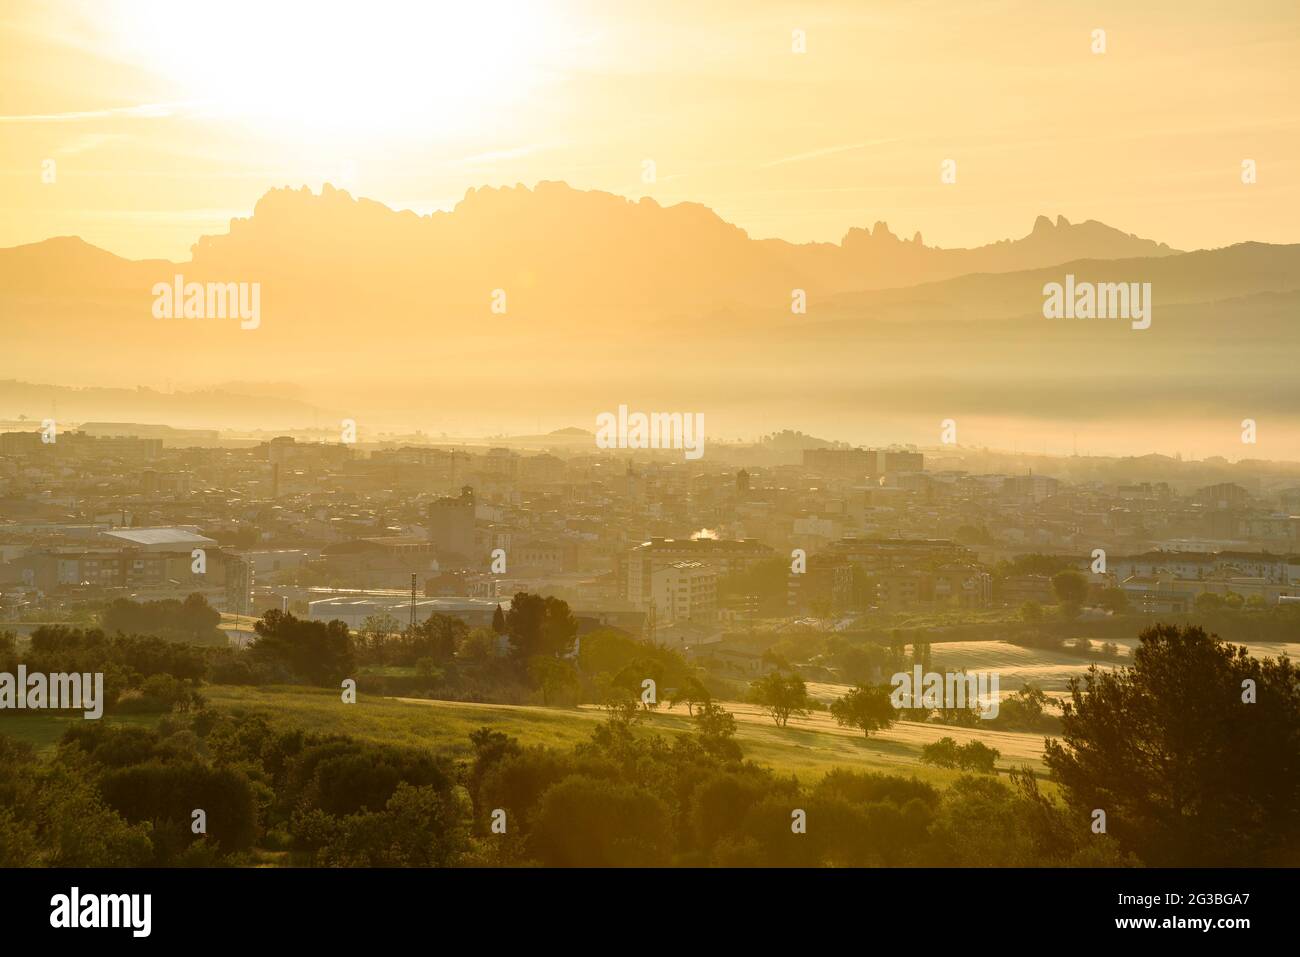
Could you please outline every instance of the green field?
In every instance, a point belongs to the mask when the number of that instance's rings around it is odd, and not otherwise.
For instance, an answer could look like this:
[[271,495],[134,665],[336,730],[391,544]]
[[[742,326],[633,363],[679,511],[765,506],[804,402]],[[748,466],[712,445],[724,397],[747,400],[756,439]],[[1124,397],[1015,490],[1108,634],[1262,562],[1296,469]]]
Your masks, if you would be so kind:
[[[0,734],[5,734],[31,744],[41,752],[52,751],[67,728],[86,719],[73,716],[52,715],[38,712],[30,712],[19,715],[7,715],[0,722]],[[151,726],[157,722],[159,714],[130,714],[126,715],[106,715],[101,720],[110,725],[119,726]]]
[[[355,705],[343,705],[337,692],[312,689],[217,686],[205,690],[211,704],[222,709],[262,714],[272,721],[369,739],[425,747],[453,758],[470,756],[469,732],[487,725],[518,738],[522,744],[566,748],[588,739],[595,723],[605,719],[603,710],[590,706],[574,709],[468,703],[421,699],[363,698]],[[723,703],[738,719],[737,738],[747,758],[803,780],[815,780],[834,767],[912,774],[938,784],[953,779],[955,773],[919,764],[920,745],[948,734],[962,741],[976,736],[1005,752],[1003,767],[1026,763],[1041,771],[1041,736],[978,731],[903,723],[868,740],[861,734],[836,727],[824,713],[793,720],[788,728],[778,728],[754,707],[734,702]],[[690,731],[694,725],[681,707],[644,715],[643,732],[669,735]]]
[[[453,759],[470,757],[469,733],[483,725],[507,732],[523,744],[568,748],[587,739],[605,712],[592,706],[570,709],[453,702],[436,700],[362,697],[356,705],[344,705],[337,691],[296,687],[205,686],[204,693],[213,708],[262,715],[277,725],[348,735],[366,740],[426,748]],[[963,742],[976,737],[1002,750],[1001,769],[1026,763],[1041,773],[1041,736],[903,723],[870,738],[835,726],[824,712],[791,720],[790,727],[778,728],[753,706],[735,702],[723,703],[738,719],[737,737],[746,758],[811,784],[833,767],[911,775],[941,786],[954,779],[957,773],[920,764],[920,746],[947,734]],[[28,741],[44,751],[52,749],[66,726],[79,719],[34,715],[5,720],[0,730]],[[691,730],[693,724],[683,708],[646,714],[641,727],[644,734],[674,735]],[[112,724],[150,725],[158,716],[105,717]]]

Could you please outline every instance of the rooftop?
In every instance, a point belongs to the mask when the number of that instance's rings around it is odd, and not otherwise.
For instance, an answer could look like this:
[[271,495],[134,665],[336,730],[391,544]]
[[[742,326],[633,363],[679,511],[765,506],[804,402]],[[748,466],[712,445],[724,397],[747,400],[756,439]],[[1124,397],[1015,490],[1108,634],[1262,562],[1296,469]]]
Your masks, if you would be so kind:
[[106,536],[139,545],[161,545],[212,546],[218,544],[215,540],[185,529],[176,527],[158,527],[154,528],[139,528],[117,529],[102,532]]

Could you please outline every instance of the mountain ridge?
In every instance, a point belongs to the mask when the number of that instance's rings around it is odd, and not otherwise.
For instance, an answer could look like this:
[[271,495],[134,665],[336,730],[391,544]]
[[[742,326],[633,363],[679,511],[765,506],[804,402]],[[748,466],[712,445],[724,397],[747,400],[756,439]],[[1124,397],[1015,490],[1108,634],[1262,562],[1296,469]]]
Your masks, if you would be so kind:
[[199,236],[187,262],[126,259],[72,236],[0,250],[0,275],[14,292],[51,292],[55,277],[78,274],[99,289],[119,271],[124,286],[136,285],[140,274],[190,270],[199,279],[302,282],[340,279],[390,286],[421,272],[457,306],[480,302],[493,290],[537,291],[635,308],[676,310],[682,301],[766,305],[800,287],[811,297],[932,282],[976,272],[1014,272],[1082,258],[1112,259],[1179,255],[1180,251],[1090,219],[1080,224],[1039,215],[1029,233],[974,248],[926,246],[919,232],[910,240],[899,238],[884,221],[847,230],[839,243],[756,239],[703,204],[686,202],[665,206],[649,196],[633,199],[597,190],[579,190],[556,180],[529,186],[471,188],[451,210],[421,215],[335,188],[277,187],[262,194],[249,216],[232,219],[226,232]]

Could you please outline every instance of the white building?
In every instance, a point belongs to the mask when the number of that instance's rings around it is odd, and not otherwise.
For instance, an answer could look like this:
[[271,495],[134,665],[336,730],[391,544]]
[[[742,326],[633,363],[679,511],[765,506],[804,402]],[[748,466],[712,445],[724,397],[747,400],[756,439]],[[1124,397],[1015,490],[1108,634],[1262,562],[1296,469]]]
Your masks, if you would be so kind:
[[711,565],[694,561],[678,561],[653,570],[651,577],[651,603],[657,625],[675,621],[693,621],[703,623],[712,623],[716,614],[717,593],[717,571]]
[[731,573],[747,569],[756,563],[774,557],[776,553],[770,547],[752,539],[737,541],[708,538],[690,539],[654,538],[633,548],[625,564],[625,596],[639,610],[649,610],[653,577],[659,570],[678,562],[699,562],[711,566],[718,577],[725,577]]

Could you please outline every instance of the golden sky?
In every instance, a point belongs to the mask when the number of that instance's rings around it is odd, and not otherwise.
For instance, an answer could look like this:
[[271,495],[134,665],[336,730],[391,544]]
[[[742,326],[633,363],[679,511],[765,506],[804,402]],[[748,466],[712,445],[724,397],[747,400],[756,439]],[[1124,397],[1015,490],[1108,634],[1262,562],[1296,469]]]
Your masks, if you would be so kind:
[[[223,231],[270,187],[335,184],[395,207],[425,212],[453,207],[468,187],[557,180],[630,196],[704,203],[757,237],[837,241],[849,227],[887,220],[896,233],[944,246],[975,245],[1027,233],[1038,213],[1104,222],[1185,249],[1244,241],[1295,242],[1300,208],[1300,9],[1294,1],[1239,4],[1193,0],[1118,2],[918,0],[800,3],[664,1],[651,4],[486,0],[452,3],[129,0],[2,0],[0,12],[0,247],[74,233],[124,256],[184,259],[197,235]],[[1241,184],[1242,159],[1258,162],[1258,183]],[[957,183],[939,181],[944,159],[956,160]],[[1106,30],[1106,53],[1092,53],[1092,30]],[[806,53],[792,52],[795,30],[806,34]],[[642,181],[646,159],[654,162],[655,182]]]

